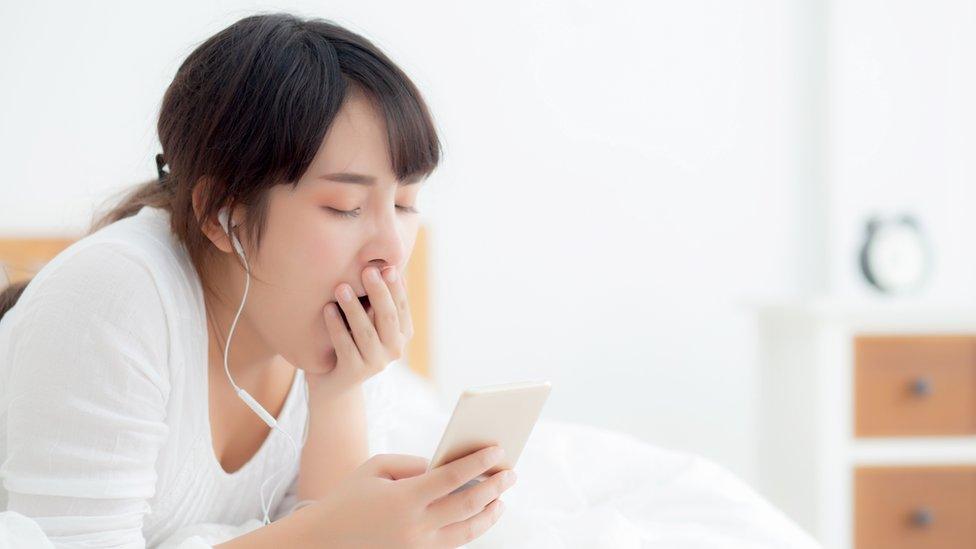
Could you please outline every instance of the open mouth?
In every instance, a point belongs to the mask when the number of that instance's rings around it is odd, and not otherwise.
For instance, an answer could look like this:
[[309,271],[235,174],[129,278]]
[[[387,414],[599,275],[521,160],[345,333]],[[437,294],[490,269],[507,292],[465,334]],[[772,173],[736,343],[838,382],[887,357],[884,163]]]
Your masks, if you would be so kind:
[[[368,315],[370,308],[370,304],[368,296],[362,296],[358,298],[360,303]],[[348,320],[344,311],[340,305],[339,310],[340,315],[347,330],[351,330]]]

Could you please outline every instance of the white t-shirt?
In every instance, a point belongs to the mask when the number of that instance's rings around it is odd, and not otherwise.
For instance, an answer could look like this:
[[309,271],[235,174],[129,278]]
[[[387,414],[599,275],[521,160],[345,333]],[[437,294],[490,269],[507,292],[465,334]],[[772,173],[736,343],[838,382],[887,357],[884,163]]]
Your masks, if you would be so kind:
[[[154,547],[179,529],[198,524],[257,525],[262,515],[259,487],[270,474],[279,474],[265,485],[266,500],[278,479],[285,475],[272,502],[272,520],[290,512],[296,501],[298,460],[283,433],[273,429],[254,457],[231,475],[222,469],[213,451],[208,408],[208,344],[202,288],[185,248],[170,231],[168,211],[146,206],[137,213],[80,239],[45,265],[27,287],[16,305],[0,321],[0,507],[32,518],[57,547]],[[303,372],[299,369],[277,421],[301,446],[306,434],[307,406]]]

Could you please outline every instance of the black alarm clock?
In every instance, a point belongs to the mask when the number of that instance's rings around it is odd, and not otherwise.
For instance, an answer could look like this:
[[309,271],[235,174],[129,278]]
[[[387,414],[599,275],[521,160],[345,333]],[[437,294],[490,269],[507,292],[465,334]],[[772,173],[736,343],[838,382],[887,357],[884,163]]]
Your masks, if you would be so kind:
[[887,219],[873,217],[867,222],[865,238],[860,254],[860,268],[863,275],[871,286],[884,293],[892,294],[913,292],[922,287],[930,275],[932,263],[932,256],[930,248],[917,219],[910,215],[902,215]]

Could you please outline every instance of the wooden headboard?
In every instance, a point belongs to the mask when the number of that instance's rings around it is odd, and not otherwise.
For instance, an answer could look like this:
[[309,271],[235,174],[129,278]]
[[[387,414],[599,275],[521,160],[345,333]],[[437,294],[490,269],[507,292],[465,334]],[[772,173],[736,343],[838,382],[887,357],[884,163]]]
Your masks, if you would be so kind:
[[[410,369],[426,378],[431,379],[430,359],[429,302],[428,272],[429,266],[427,228],[421,224],[417,237],[416,243],[404,277],[406,281],[415,333],[406,350],[406,360]],[[26,237],[22,238],[0,237],[0,287],[33,276],[44,264],[76,240],[68,237]]]

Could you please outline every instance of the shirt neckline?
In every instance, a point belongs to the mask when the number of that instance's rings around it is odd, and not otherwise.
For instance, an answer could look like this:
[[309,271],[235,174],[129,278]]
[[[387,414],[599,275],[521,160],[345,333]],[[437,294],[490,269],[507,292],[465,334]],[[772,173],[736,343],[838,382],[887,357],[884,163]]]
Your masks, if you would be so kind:
[[[255,463],[265,461],[265,455],[269,452],[269,448],[272,444],[272,439],[280,437],[276,429],[271,429],[255,453],[241,466],[232,472],[227,472],[220,463],[214,449],[210,416],[209,375],[205,375],[205,382],[200,384],[203,388],[204,394],[202,401],[204,405],[204,430],[205,452],[208,456],[207,460],[218,476],[224,479],[237,479],[247,474],[249,470],[256,467]],[[301,382],[302,371],[296,368],[292,383],[281,410],[276,418],[279,428],[285,429],[284,421],[286,416],[290,416],[291,409],[296,398],[297,388]]]

